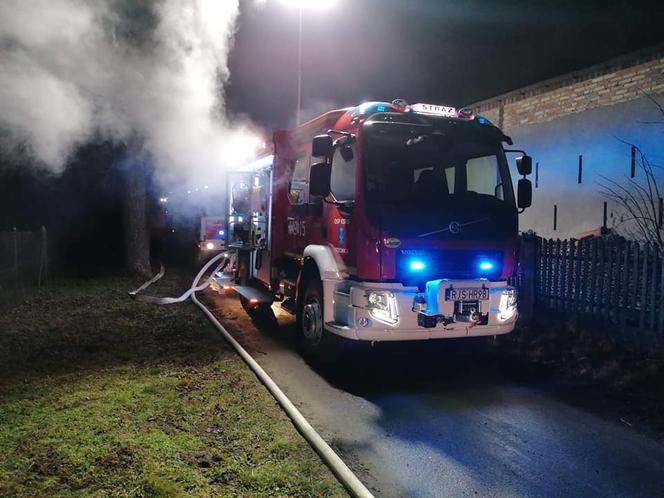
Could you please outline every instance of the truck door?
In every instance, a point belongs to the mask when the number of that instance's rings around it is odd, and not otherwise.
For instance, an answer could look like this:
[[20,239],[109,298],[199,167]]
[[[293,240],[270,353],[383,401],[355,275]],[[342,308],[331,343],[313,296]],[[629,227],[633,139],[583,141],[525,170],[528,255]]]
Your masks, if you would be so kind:
[[236,248],[241,256],[240,265],[242,269],[239,274],[244,286],[250,279],[257,278],[269,286],[271,261],[270,256],[271,241],[270,208],[271,179],[272,171],[270,167],[260,170],[249,172],[234,172],[229,175],[229,209],[227,226],[228,243],[229,247]]
[[338,203],[342,203],[346,205],[326,205],[328,229],[328,239],[336,251],[341,255],[344,262],[350,266],[354,266],[355,256],[351,249],[354,245],[354,233],[352,227],[352,209],[356,194],[356,188],[357,162],[354,143],[335,147],[332,159],[330,186],[333,197]]
[[307,219],[307,206],[309,194],[308,187],[308,173],[310,157],[309,153],[305,151],[301,151],[294,156],[292,163],[292,175],[288,191],[289,205],[287,223],[287,251],[299,256],[303,253],[307,243],[307,238],[309,233]]
[[254,173],[252,191],[252,221],[255,232],[255,239],[256,249],[253,263],[254,275],[266,285],[270,286],[271,264],[271,246],[272,230],[270,216],[270,211],[271,201],[270,196],[272,185],[272,168]]

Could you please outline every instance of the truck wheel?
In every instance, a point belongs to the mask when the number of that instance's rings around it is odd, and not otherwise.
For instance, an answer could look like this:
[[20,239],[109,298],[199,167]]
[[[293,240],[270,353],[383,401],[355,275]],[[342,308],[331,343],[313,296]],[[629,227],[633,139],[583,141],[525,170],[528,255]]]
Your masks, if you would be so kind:
[[324,305],[322,283],[315,275],[306,282],[298,310],[298,331],[302,348],[305,354],[313,359],[327,363],[339,359],[344,349],[344,339],[340,336],[326,331],[324,327]]

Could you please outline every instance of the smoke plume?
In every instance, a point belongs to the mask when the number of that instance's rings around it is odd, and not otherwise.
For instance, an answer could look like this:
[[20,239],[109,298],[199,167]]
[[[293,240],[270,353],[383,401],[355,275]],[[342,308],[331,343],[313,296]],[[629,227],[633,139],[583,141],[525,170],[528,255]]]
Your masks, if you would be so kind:
[[226,59],[232,46],[238,11],[238,0],[3,0],[0,4],[0,143],[5,150],[28,151],[40,165],[56,172],[62,171],[76,147],[92,140],[111,140],[118,143],[138,144],[155,165],[161,180],[195,182],[198,177],[213,184],[210,174],[221,176],[220,169],[239,163],[255,150],[256,136],[247,123],[241,124],[227,116],[224,106],[223,84],[230,78]]

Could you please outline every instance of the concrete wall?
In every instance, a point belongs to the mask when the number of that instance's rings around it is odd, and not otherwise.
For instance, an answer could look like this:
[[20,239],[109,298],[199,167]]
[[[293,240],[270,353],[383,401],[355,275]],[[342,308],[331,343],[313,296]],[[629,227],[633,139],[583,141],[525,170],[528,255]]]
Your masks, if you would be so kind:
[[[625,59],[561,78],[472,105],[476,112],[487,117],[514,139],[514,148],[523,148],[533,157],[534,163],[538,163],[537,186],[533,191],[533,206],[520,216],[520,229],[532,229],[542,236],[558,238],[574,237],[582,232],[600,227],[603,222],[604,201],[607,201],[607,225],[624,231],[630,224],[621,223],[622,210],[600,193],[602,175],[627,185],[631,167],[631,144],[638,145],[650,162],[664,166],[664,124],[651,124],[657,121],[664,123],[664,116],[646,93],[664,106],[664,57],[652,55],[645,60],[637,58]],[[657,169],[657,174],[664,190],[664,169]],[[582,155],[582,182],[578,184],[579,160]],[[644,176],[637,163],[636,180],[643,180]],[[554,231],[554,206],[557,206],[557,226]],[[536,177],[535,172],[530,177],[535,187]],[[513,178],[519,178],[513,167]]]
[[[533,191],[533,206],[520,215],[520,226],[522,230],[532,229],[546,237],[569,238],[602,225],[604,204],[607,200],[607,225],[611,227],[620,224],[621,209],[602,195],[599,186],[604,181],[602,176],[627,184],[631,168],[631,143],[636,144],[652,163],[664,164],[664,126],[644,123],[662,118],[657,109],[649,99],[642,98],[612,106],[597,108],[541,123],[513,128],[509,133],[519,148],[524,148],[538,164],[537,186]],[[582,155],[582,182],[578,184],[578,155]],[[643,180],[644,176],[637,163],[635,180]],[[557,229],[553,228],[554,205],[557,205]],[[658,175],[664,187],[664,175],[660,169]],[[535,173],[530,178],[535,185]],[[513,167],[514,178],[518,175]]]

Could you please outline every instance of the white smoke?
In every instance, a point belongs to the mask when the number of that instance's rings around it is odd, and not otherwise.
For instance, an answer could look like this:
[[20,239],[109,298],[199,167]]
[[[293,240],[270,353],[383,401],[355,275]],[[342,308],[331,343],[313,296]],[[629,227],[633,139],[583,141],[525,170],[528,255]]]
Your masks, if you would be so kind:
[[199,178],[212,184],[225,167],[239,164],[253,152],[258,141],[249,124],[231,121],[225,112],[223,88],[229,77],[227,58],[232,45],[239,8],[237,0],[159,0],[138,2],[131,0],[1,0],[0,5],[0,142],[4,148],[27,150],[43,166],[57,172],[62,170],[76,147],[91,140],[109,139],[118,143],[138,143],[153,161],[162,180],[192,181]]

